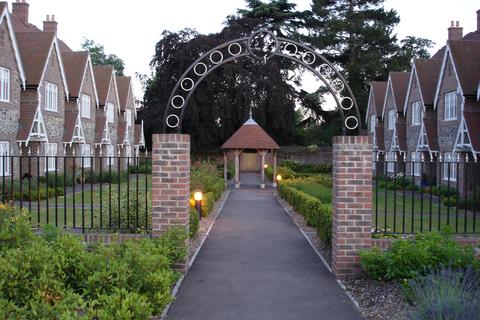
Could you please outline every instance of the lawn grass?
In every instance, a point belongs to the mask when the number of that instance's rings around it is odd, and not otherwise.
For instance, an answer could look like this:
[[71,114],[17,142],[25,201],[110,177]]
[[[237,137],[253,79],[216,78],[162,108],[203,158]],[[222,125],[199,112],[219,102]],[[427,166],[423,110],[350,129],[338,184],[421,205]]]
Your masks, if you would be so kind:
[[377,194],[374,189],[372,213],[373,211],[373,227],[377,226],[380,232],[409,233],[414,233],[440,230],[447,228],[453,232],[458,233],[469,233],[480,232],[480,211],[475,214],[471,211],[454,207],[449,207],[445,205],[435,196],[430,197],[428,194],[423,194],[423,201],[421,192],[415,191],[405,191],[401,190],[395,191],[391,190],[379,189]]
[[[128,192],[131,201],[136,200],[137,194],[137,180],[135,174],[130,177],[129,183],[125,182],[118,184],[101,184],[94,185],[93,192],[90,184],[84,184],[83,192],[81,185],[75,186],[75,192],[70,193],[65,196],[52,197],[39,202],[35,201],[31,201],[31,218],[32,224],[36,227],[40,227],[47,223],[60,227],[73,228],[82,228],[82,226],[88,229],[93,225],[98,225],[96,219],[92,213],[92,209],[97,210],[105,206],[114,208],[118,207],[117,194],[125,195]],[[138,201],[145,201],[145,190],[151,192],[151,175],[146,176],[142,174],[138,178],[138,189],[142,194]],[[24,208],[29,208],[29,202],[25,200],[22,204]],[[136,218],[136,212],[132,212],[132,217]],[[108,208],[106,212],[102,212],[102,214],[109,214]],[[144,212],[139,212],[140,217],[144,215]],[[111,192],[112,198],[110,196]]]
[[291,186],[295,188],[316,198],[325,203],[331,203],[332,201],[332,192],[331,188],[328,188],[322,185],[315,183],[299,183],[297,184],[292,184]]

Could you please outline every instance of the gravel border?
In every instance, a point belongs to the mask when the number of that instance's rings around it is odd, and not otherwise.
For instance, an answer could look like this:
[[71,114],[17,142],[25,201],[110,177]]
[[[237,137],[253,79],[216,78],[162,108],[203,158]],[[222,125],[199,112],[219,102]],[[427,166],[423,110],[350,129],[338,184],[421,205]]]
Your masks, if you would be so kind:
[[[365,319],[370,320],[402,320],[407,319],[407,315],[411,308],[406,301],[402,292],[398,285],[394,282],[383,282],[374,280],[363,275],[350,277],[342,281],[337,280],[361,312]],[[275,193],[276,198],[305,236],[312,247],[327,266],[331,273],[331,248],[323,243],[319,238],[315,228],[308,226],[303,216],[295,211],[287,202],[280,198],[279,193]]]

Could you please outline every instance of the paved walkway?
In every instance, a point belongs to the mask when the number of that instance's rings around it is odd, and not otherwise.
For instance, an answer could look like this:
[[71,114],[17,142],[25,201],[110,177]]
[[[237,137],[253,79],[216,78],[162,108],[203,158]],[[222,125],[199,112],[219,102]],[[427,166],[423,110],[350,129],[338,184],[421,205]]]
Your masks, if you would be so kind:
[[[348,320],[362,319],[350,300],[309,245],[301,233],[274,197],[272,189],[261,190],[256,187],[246,187],[232,190],[207,240],[181,286],[176,300],[172,305],[167,316],[167,320],[261,320],[265,319],[286,320]],[[241,180],[247,185],[258,185],[258,176],[254,174],[243,174]]]

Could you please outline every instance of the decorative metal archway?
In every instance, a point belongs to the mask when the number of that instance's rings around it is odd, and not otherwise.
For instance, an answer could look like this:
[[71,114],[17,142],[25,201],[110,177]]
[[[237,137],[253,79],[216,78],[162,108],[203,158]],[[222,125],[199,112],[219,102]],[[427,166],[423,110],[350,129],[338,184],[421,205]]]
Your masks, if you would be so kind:
[[163,126],[164,132],[172,131],[180,132],[182,122],[189,99],[196,88],[208,74],[222,65],[247,56],[266,62],[274,56],[278,56],[290,59],[302,65],[313,73],[321,80],[332,95],[342,118],[343,124],[343,133],[354,133],[361,129],[361,118],[356,100],[347,82],[335,66],[319,53],[305,45],[289,39],[276,36],[272,31],[262,29],[253,33],[248,37],[240,38],[227,42],[212,49],[201,56],[183,73],[173,89],[165,109]]

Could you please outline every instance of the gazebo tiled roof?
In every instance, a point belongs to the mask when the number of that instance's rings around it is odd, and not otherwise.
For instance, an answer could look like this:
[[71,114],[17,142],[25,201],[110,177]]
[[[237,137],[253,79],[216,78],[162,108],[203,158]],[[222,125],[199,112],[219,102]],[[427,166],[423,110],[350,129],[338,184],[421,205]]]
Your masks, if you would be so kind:
[[279,145],[253,120],[252,115],[220,148],[225,149],[280,149]]

